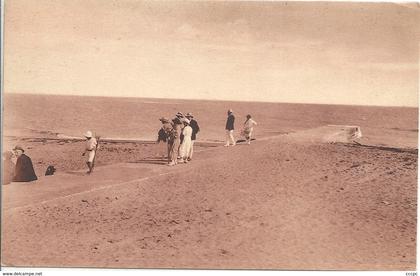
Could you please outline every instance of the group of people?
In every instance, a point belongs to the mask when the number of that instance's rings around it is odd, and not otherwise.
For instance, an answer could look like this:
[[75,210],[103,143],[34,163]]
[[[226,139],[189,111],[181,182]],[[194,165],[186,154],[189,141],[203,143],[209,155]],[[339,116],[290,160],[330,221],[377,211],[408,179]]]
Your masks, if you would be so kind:
[[[158,132],[158,136],[157,143],[167,143],[167,149],[168,165],[173,166],[179,163],[187,163],[192,160],[194,148],[194,143],[197,138],[197,135],[200,130],[200,128],[192,113],[188,113],[184,116],[182,112],[178,112],[172,120],[164,117],[160,118],[162,125],[161,129]],[[235,117],[232,109],[229,109],[227,113],[226,130],[226,140],[225,147],[237,145],[234,137],[235,121]],[[245,142],[250,145],[254,129],[257,124],[252,118],[251,114],[248,114],[241,130],[241,135],[245,137]]]
[[[31,158],[24,153],[25,151],[22,146],[16,145],[11,151],[7,151],[3,153],[3,161],[2,184],[9,184],[12,182],[30,182],[34,181],[38,179],[33,166]],[[95,157],[98,146],[97,139],[93,135],[91,131],[87,131],[85,134],[86,142],[85,150],[82,154],[83,156],[87,155],[87,161],[88,171],[89,175],[93,170]],[[48,166],[45,175],[53,175],[56,170],[53,166]]]
[[188,113],[185,115],[179,111],[172,120],[164,117],[160,118],[162,126],[158,133],[158,143],[167,143],[167,149],[168,165],[173,166],[179,163],[187,163],[192,160],[194,149],[194,143],[200,130],[200,128],[192,113]]
[[[236,145],[236,141],[234,137],[234,131],[235,117],[232,109],[229,109],[227,113],[228,117],[227,118],[226,125],[225,130],[226,128],[226,140],[225,147],[234,146]],[[252,136],[254,128],[257,124],[252,118],[252,117],[249,113],[246,117],[246,121],[244,123],[243,128],[240,135],[244,136],[247,144],[251,144]]]
[[[194,144],[197,138],[200,128],[192,113],[185,114],[178,112],[172,120],[163,117],[159,119],[163,125],[158,133],[158,143],[167,143],[167,160],[169,166],[173,166],[179,163],[187,163],[192,160],[194,149]],[[4,164],[3,179],[3,183],[7,184],[11,182],[29,182],[37,179],[32,163],[31,159],[24,153],[24,149],[20,146],[16,146],[11,152],[5,152],[3,155]],[[86,139],[85,151],[81,154],[87,158],[86,162],[89,175],[93,170],[96,152],[98,148],[98,140],[93,135],[91,131],[87,131],[84,135]],[[235,146],[236,142],[234,137],[235,123],[235,116],[230,108],[227,113],[226,130],[226,147]],[[247,144],[251,143],[254,128],[257,124],[248,113],[240,134],[244,136]],[[52,166],[49,166],[45,175],[52,175],[56,169]]]

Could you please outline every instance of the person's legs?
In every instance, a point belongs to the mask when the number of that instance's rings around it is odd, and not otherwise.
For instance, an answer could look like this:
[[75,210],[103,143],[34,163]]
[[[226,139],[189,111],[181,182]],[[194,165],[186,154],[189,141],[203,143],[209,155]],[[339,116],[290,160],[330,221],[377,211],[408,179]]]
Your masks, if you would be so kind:
[[231,130],[229,132],[229,137],[231,142],[234,147],[236,144],[233,134],[233,132],[235,131]]
[[183,159],[184,163],[188,163],[190,159],[189,157],[191,152],[192,143],[193,141],[189,139],[185,142],[185,145],[183,147]]
[[190,160],[188,161],[192,160],[193,153],[193,149],[195,140],[192,140],[191,142],[191,146],[189,152],[187,160]]
[[86,161],[89,170],[88,173],[91,173],[93,169],[93,161],[95,156],[95,152],[93,149],[91,152],[90,150],[88,154],[88,158],[87,163]]
[[247,143],[250,144],[251,143],[252,133],[253,132],[252,129],[250,129],[248,134],[247,135]]
[[171,152],[171,164],[175,165],[176,163],[177,165],[178,150],[180,145],[180,141],[179,139],[175,139],[173,143],[173,145],[171,149],[172,149]]
[[236,144],[236,143],[234,139],[233,132],[233,130],[226,130],[226,142],[225,146],[229,146],[231,143],[234,147]]
[[170,163],[172,159],[172,151],[173,141],[168,141],[167,146],[168,159],[168,163]]
[[179,148],[180,150],[179,149],[179,154],[178,154],[180,158],[179,158],[181,163],[183,163],[187,157],[186,154],[186,146],[185,139],[182,144],[181,144]]

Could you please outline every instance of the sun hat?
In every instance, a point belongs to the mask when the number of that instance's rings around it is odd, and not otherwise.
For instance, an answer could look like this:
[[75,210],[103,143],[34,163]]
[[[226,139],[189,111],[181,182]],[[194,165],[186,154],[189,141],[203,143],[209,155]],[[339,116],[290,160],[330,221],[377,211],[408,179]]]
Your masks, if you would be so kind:
[[20,145],[16,145],[13,149],[13,151],[20,150],[23,152],[24,152],[24,150]]
[[179,112],[177,112],[176,117],[184,117],[183,113]]
[[91,138],[93,136],[91,131],[87,131],[84,136],[87,138]]
[[162,117],[159,119],[162,123],[166,123],[169,122],[169,119],[165,118],[166,117]]

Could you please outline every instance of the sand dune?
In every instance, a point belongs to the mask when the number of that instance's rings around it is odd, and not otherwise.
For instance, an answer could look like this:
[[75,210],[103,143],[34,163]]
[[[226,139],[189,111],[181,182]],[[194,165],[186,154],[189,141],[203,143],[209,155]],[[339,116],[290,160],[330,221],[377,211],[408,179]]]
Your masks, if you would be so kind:
[[402,152],[344,144],[296,143],[286,137],[263,141],[256,141],[249,146],[239,145],[233,148],[216,147],[201,152],[193,162],[173,168],[143,163],[124,163],[101,167],[90,177],[74,174],[61,174],[49,178],[45,177],[33,185],[10,185],[4,188],[4,198],[2,243],[4,264],[19,266],[99,267],[233,268],[343,270],[415,270],[417,150]]
[[[416,231],[418,147],[417,109],[372,107],[193,101],[165,101],[164,109],[157,103],[142,104],[142,99],[6,95],[5,107],[4,150],[20,143],[32,159],[39,180],[30,184],[16,183],[2,186],[2,261],[4,265],[22,266],[150,268],[216,268],[318,270],[416,270]],[[165,166],[165,145],[152,143],[160,126],[157,118],[174,114],[178,111],[190,111],[196,115],[202,128],[192,163],[172,167]],[[222,148],[226,108],[233,108],[237,117],[236,139],[245,113],[251,113],[258,123],[255,133],[256,140],[249,146],[239,143],[236,147]],[[101,141],[94,174],[86,177],[85,159],[81,155],[85,143],[78,139],[88,128],[100,135],[111,139]],[[359,126],[363,136],[357,140],[360,144],[351,143],[352,133],[330,125]],[[54,176],[43,176],[48,164],[58,168]]]

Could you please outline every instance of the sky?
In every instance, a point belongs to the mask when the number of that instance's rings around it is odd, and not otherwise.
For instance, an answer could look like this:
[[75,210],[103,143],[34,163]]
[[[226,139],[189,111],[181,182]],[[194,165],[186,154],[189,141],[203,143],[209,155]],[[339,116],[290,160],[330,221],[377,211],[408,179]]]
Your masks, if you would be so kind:
[[4,92],[69,95],[227,100],[397,106],[418,106],[419,74],[418,65],[420,33],[420,6],[416,4],[402,5],[390,3],[361,3],[249,1],[182,1],[90,0],[5,0],[4,64]]

